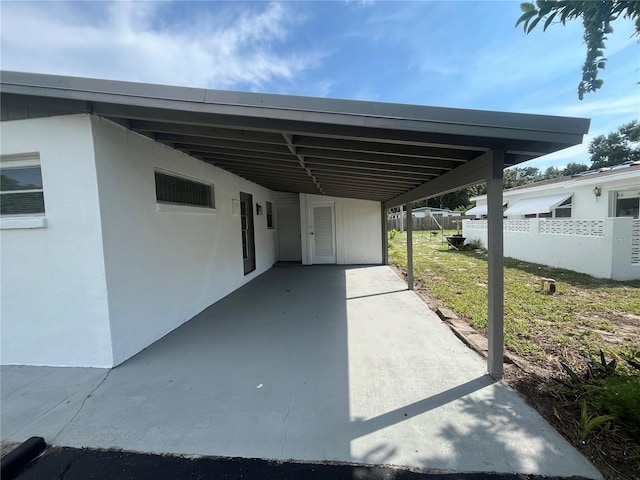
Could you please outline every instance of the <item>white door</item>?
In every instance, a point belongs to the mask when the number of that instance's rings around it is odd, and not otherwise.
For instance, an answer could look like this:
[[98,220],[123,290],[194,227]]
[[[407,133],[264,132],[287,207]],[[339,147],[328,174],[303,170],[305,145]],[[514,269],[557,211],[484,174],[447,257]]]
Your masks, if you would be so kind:
[[335,221],[334,204],[323,204],[321,205],[310,205],[310,221],[310,239],[309,243],[311,251],[310,259],[312,264],[336,264],[335,235],[335,230],[334,225]]

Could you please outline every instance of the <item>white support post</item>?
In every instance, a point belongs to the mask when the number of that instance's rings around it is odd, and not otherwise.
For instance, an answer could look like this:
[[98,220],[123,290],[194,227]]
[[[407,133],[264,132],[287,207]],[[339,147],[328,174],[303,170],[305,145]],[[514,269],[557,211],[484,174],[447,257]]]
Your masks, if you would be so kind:
[[487,366],[488,372],[494,379],[502,379],[503,371],[504,341],[504,289],[503,226],[503,184],[504,150],[493,150],[490,168],[490,173],[487,179],[488,229],[488,358]]
[[400,205],[399,208],[399,212],[400,226],[399,231],[402,232],[404,231],[403,222],[404,224],[404,213],[403,209],[404,209],[403,205]]
[[407,237],[407,282],[409,290],[413,290],[414,286],[413,267],[413,246],[412,235],[413,231],[412,212],[412,207],[411,203],[407,203],[406,207],[407,215],[406,227]]

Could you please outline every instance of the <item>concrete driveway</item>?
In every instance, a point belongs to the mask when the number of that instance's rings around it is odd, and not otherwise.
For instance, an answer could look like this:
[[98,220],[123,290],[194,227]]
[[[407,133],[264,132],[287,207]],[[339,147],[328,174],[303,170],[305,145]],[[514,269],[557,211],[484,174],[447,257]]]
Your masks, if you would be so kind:
[[189,322],[113,370],[11,366],[2,366],[1,440],[22,441],[33,435],[43,436],[50,445],[124,449],[143,452],[317,461],[329,460],[373,464],[384,464],[463,472],[513,472],[557,476],[577,475],[600,479],[599,473],[508,386],[487,377],[485,361],[465,347],[389,267],[278,266],[197,315]]

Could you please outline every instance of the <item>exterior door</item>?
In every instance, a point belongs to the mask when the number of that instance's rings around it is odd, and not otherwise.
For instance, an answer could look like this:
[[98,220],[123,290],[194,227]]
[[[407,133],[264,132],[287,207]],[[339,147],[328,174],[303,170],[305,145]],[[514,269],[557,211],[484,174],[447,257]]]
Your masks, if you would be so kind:
[[319,205],[310,205],[310,240],[311,254],[310,256],[312,264],[332,264],[336,263],[335,235],[335,213],[333,204],[323,204]]
[[242,248],[244,272],[245,275],[255,270],[255,248],[254,227],[253,204],[252,195],[240,191],[241,228]]

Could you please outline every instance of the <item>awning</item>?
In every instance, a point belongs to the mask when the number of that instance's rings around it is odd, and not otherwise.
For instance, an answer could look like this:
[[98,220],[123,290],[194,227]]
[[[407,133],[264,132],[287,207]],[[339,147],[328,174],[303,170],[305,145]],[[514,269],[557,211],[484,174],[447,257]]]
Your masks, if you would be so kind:
[[504,212],[504,216],[517,215],[524,215],[531,214],[548,213],[550,212],[573,195],[573,192],[566,194],[526,199],[520,200],[510,207]]
[[483,215],[487,215],[487,210],[488,212],[487,206],[485,203],[484,205],[480,204],[482,205],[477,205],[469,210],[465,212],[465,215],[478,215],[476,216]]

